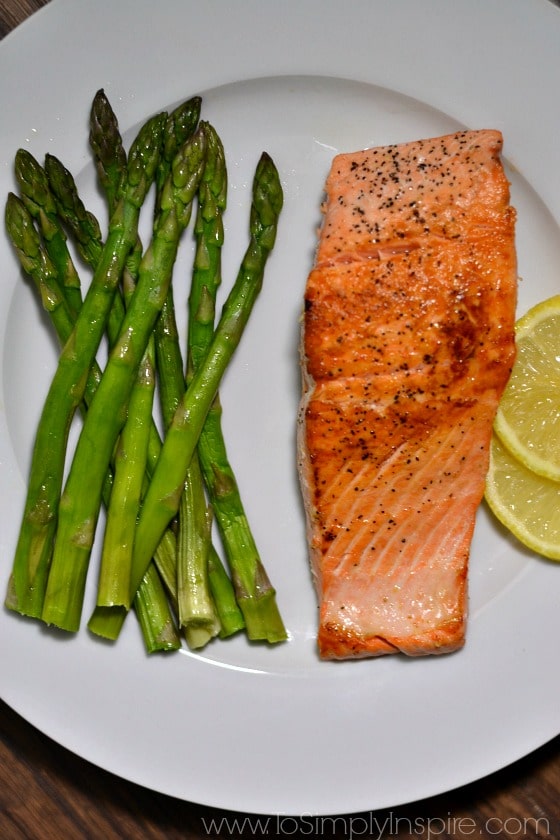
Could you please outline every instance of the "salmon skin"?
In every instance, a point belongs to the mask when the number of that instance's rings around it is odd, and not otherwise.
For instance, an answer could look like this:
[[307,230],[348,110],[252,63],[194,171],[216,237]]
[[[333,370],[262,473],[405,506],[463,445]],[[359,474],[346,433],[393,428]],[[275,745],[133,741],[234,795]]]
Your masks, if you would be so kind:
[[298,467],[307,523],[310,563],[319,603],[318,651],[322,659],[348,659],[400,652],[412,656],[450,652],[464,646],[467,615],[467,572],[476,512],[483,496],[493,419],[515,358],[514,329],[517,287],[514,209],[510,206],[509,184],[501,162],[502,134],[482,129],[335,156],[326,182],[323,215],[314,265],[307,280],[301,340],[302,396],[298,421]]

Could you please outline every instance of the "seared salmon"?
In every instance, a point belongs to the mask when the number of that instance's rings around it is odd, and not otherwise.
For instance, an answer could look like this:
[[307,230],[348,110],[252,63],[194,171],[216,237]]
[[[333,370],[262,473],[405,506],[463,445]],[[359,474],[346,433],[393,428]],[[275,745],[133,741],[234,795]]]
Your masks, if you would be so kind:
[[517,286],[514,210],[501,158],[502,137],[499,131],[482,129],[335,156],[327,180],[316,257],[307,281],[301,341],[302,395],[298,425],[298,466],[307,522],[310,560],[319,603],[318,650],[323,659],[346,659],[400,652],[411,656],[449,652],[464,646],[467,616],[467,572],[476,512],[483,496],[493,419],[515,358],[514,328]]

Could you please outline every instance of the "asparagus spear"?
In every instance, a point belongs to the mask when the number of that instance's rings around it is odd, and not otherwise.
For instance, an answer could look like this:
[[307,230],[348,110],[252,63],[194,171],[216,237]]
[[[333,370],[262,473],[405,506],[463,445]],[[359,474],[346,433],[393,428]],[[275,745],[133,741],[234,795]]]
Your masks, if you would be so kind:
[[[198,443],[197,449],[212,508],[216,518],[236,589],[237,601],[244,616],[249,638],[275,641],[285,639],[285,629],[276,604],[275,594],[259,555],[243,504],[233,470],[229,461],[221,425],[221,404],[217,393],[206,418]],[[202,187],[196,226],[197,246],[189,300],[187,381],[191,379],[195,370],[201,365],[212,341],[216,295],[221,279],[221,252],[223,241],[222,213],[225,207],[226,185],[222,173],[225,167],[224,154],[219,137],[209,129],[209,160],[213,159],[215,163]]]
[[107,516],[100,567],[97,601],[98,605],[107,606],[121,605],[130,608],[129,580],[136,521],[140,505],[146,466],[149,434],[155,385],[155,373],[153,365],[153,350],[150,346],[141,361],[128,406],[128,415],[117,444],[114,459],[114,481]]
[[[90,145],[92,149],[100,182],[105,193],[110,212],[122,182],[122,170],[126,165],[126,155],[124,151],[117,118],[102,88],[96,93],[92,105],[90,117]],[[193,98],[178,107],[166,117],[163,129],[162,148],[155,174],[156,192],[156,208],[161,206],[161,193],[174,156],[182,145],[193,133],[200,110],[200,98]],[[152,423],[148,453],[148,471],[152,470],[157,462],[161,446],[161,441],[154,422]],[[124,307],[121,302],[118,313],[116,331],[113,338],[112,326],[110,322],[110,338],[113,344],[120,331],[124,314]],[[82,234],[87,236],[87,226],[80,225]],[[176,138],[182,139],[183,143],[173,143]],[[181,127],[188,128],[181,133]]]
[[[69,230],[82,257],[95,271],[104,247],[98,220],[85,207],[79,196],[75,182],[71,174],[55,156],[47,155],[45,159],[45,168],[51,189],[55,198],[59,215]],[[107,328],[110,346],[116,343],[123,323],[125,308],[119,289],[117,291],[108,317]],[[155,423],[151,422],[148,455],[148,470],[153,469],[158,458],[161,447],[161,441]],[[130,274],[130,258],[127,262],[127,270]],[[120,144],[115,141],[117,148]]]
[[[148,568],[136,595],[134,603],[135,611],[142,629],[146,647],[149,653],[157,651],[173,651],[180,648],[181,644],[160,578],[155,566],[152,562]],[[109,614],[108,626],[115,617],[120,628],[120,616],[118,612]]]
[[[54,155],[47,154],[45,158],[45,170],[51,191],[54,197],[58,214],[69,231],[82,258],[89,266],[95,270],[101,258],[104,246],[99,222],[93,214],[87,211],[79,196],[73,176]],[[113,345],[118,337],[124,316],[124,304],[118,287],[107,320],[107,331],[110,344]],[[127,264],[131,263],[129,257]]]
[[[204,134],[198,131],[180,151],[176,157],[164,191],[162,207],[150,246],[142,259],[137,286],[125,316],[119,341],[112,350],[99,387],[87,415],[76,449],[60,505],[58,529],[42,614],[43,621],[74,632],[79,628],[86,577],[100,503],[100,482],[125,419],[127,403],[139,363],[166,295],[181,233],[189,221],[193,199],[203,167],[205,148]],[[163,528],[156,542],[151,547],[150,560],[163,534]],[[87,479],[88,493],[83,493],[83,483]],[[146,562],[134,594],[147,568]]]
[[80,255],[85,262],[93,267],[97,266],[103,247],[103,242],[101,228],[97,218],[86,209],[79,195],[73,176],[57,157],[50,153],[46,153],[44,167],[50,189],[55,201],[57,213],[63,223],[68,229]]
[[[200,115],[201,101],[199,97],[194,97],[181,104],[169,114],[164,129],[164,140],[156,177],[156,215],[160,209],[163,190],[176,154],[180,148],[194,132]],[[117,190],[122,156],[119,152],[119,140],[118,123],[104,94],[99,94],[94,103],[93,116],[91,122],[90,141],[95,154],[100,146],[105,148],[104,163],[100,164],[100,176],[107,193],[107,183],[110,179]],[[147,622],[164,621],[163,606],[157,611],[145,608],[158,596],[159,590],[149,591],[155,585],[156,575],[149,570],[145,575],[134,602],[148,650],[152,651],[158,639],[168,634],[151,626]],[[155,553],[155,563],[177,612],[176,559],[176,543],[174,535],[167,529]],[[109,621],[107,611],[103,605],[107,600],[100,577],[98,604],[87,625],[92,632],[112,638],[111,626],[115,619],[114,610]],[[155,425],[151,422],[148,449],[148,471],[153,468],[159,456],[161,444]],[[110,578],[113,574],[107,571],[107,557],[110,551],[111,533],[106,533],[101,572]],[[131,439],[135,437],[126,426],[122,433],[129,446],[133,445]],[[170,284],[163,310],[173,303],[172,288]],[[113,494],[114,505],[127,503],[118,491]],[[127,544],[125,568],[128,568],[133,540]],[[124,575],[115,573],[114,578],[128,587],[129,580]],[[111,145],[116,151],[115,158],[109,167],[108,161]],[[102,107],[103,119],[95,119],[95,111]],[[142,423],[134,422],[135,429],[141,435]],[[124,593],[120,592],[120,603],[126,603]],[[171,616],[165,619],[165,626],[171,626]],[[103,137],[96,139],[101,128]],[[108,139],[112,135],[113,139],[109,146]]]
[[28,491],[13,566],[13,596],[9,606],[24,614],[37,617],[42,614],[43,600],[57,519],[69,425],[82,398],[89,371],[105,328],[106,318],[127,257],[136,240],[139,211],[154,176],[160,147],[163,116],[159,115],[150,120],[140,131],[133,145],[127,168],[127,182],[117,208],[111,219],[106,245],[68,342],[64,346],[40,417],[32,458]]
[[178,105],[169,115],[165,127],[163,148],[156,175],[157,201],[158,205],[161,198],[161,193],[168,177],[173,160],[179,150],[194,133],[197,127],[200,116],[202,102],[201,97],[195,96]]
[[[194,373],[190,385],[178,407],[165,439],[160,457],[145,498],[140,516],[134,550],[132,576],[132,590],[134,593],[144,574],[154,549],[168,523],[178,510],[186,474],[208,411],[215,397],[222,377],[239,341],[262,285],[265,265],[275,241],[278,219],[283,200],[282,189],[276,168],[270,157],[264,152],[259,161],[254,178],[250,226],[250,241],[235,283],[227,299],[206,358]],[[260,583],[258,578],[253,582],[258,590]]]
[[[93,99],[90,114],[90,132],[89,136],[90,144],[94,154],[94,159],[99,180],[106,195],[110,214],[113,212],[123,187],[127,164],[127,156],[123,146],[117,119],[104,90],[100,89],[96,93]],[[165,123],[162,127],[162,144],[164,140]],[[157,177],[158,160],[154,177]]]
[[194,370],[199,366],[206,355],[214,330],[216,294],[221,281],[221,254],[224,241],[223,218],[227,200],[227,176],[225,154],[220,138],[212,126],[208,124],[208,152],[206,169],[199,192],[200,196],[195,228],[196,248],[188,306],[187,381],[191,380]]
[[220,625],[219,638],[226,638],[240,631],[246,626],[236,598],[232,583],[214,546],[210,545],[208,560],[208,575],[210,588],[218,614]]
[[[184,391],[183,364],[175,315],[173,288],[171,284],[155,326],[155,342],[156,364],[158,371],[160,398],[164,427],[168,427],[178,403]],[[200,97],[195,97],[179,107],[169,115],[166,126],[165,142],[157,173],[157,192],[155,210],[156,216],[159,211],[162,195],[163,186],[169,174],[173,159],[179,149],[194,133],[200,115],[201,101]],[[205,159],[204,171],[208,164]]]
[[[102,236],[98,221],[85,207],[79,196],[75,182],[71,174],[55,156],[46,154],[45,169],[59,214],[72,236],[82,258],[95,269],[103,248]],[[99,93],[93,102],[90,139],[97,160],[96,149],[103,148],[103,161],[96,161],[101,173],[102,186],[108,189],[107,200],[110,212],[116,200],[122,180],[121,167],[127,164],[116,117],[103,94],[104,119],[100,121],[97,115],[100,97]],[[154,586],[155,575],[147,573],[138,594],[143,603],[161,601],[159,610],[141,610],[139,618],[148,651],[153,651],[158,639],[164,639],[165,649],[169,649],[169,632],[146,625],[147,620],[162,620],[167,628],[172,620],[171,613],[166,617],[159,587]],[[175,536],[167,529],[156,552],[155,559],[158,570],[164,580],[172,601],[176,603],[175,558]],[[110,346],[114,345],[118,337],[124,316],[124,303],[117,290],[108,319],[108,331]],[[112,609],[98,606],[88,628],[97,635],[111,639]],[[150,417],[147,470],[153,467],[159,456],[161,443],[156,426]],[[114,602],[116,593],[107,594],[107,559],[101,563],[99,601]],[[119,504],[132,505],[133,501],[123,499],[123,488],[119,487],[117,492],[111,495],[114,508]],[[109,536],[104,542],[111,544],[111,537],[116,536],[108,522]],[[131,280],[129,259],[123,278]],[[134,444],[136,452],[143,452],[143,443]],[[127,449],[132,445],[127,433]],[[181,646],[177,636],[174,647]],[[104,554],[106,559],[110,549],[106,547]],[[122,560],[120,547],[116,555]],[[126,573],[117,577],[126,580]],[[128,580],[126,586],[128,600]],[[97,136],[102,130],[103,136]],[[124,597],[122,593],[116,599]]]
[[211,544],[211,516],[207,504],[201,476],[196,475],[192,481],[193,472],[191,467],[189,476],[190,480],[186,480],[181,496],[177,558],[179,624],[184,628],[188,646],[193,649],[201,648],[220,632],[221,626],[213,598],[208,576],[208,563]]
[[24,272],[32,279],[45,309],[49,314],[61,346],[67,341],[72,331],[75,319],[59,282],[59,273],[54,265],[34,224],[31,214],[22,199],[13,193],[8,193],[5,210],[5,221],[6,229]]
[[[76,316],[70,309],[67,299],[63,294],[58,282],[58,275],[35,228],[31,215],[22,201],[15,194],[10,193],[7,200],[5,217],[7,231],[24,270],[32,279],[43,302],[43,306],[50,316],[61,346],[65,344],[72,332]],[[90,403],[99,384],[102,374],[97,364],[93,363],[89,374],[84,396],[86,406]],[[111,494],[112,476],[109,472],[103,495],[107,507]],[[141,388],[145,398],[146,389],[150,386],[148,370],[145,374],[146,388]],[[126,596],[128,600],[128,576],[126,582]],[[131,520],[134,527],[136,510]],[[127,522],[126,516],[122,521],[123,525]],[[149,410],[151,418],[151,401]]]
[[[210,545],[209,516],[204,498],[199,465],[193,457],[184,481],[188,491],[183,494],[179,522],[178,555],[180,559],[178,571],[177,610],[181,624],[197,624],[196,634],[187,630],[187,640],[191,646],[201,646],[217,631],[217,624],[211,610],[212,592],[216,595],[214,599],[221,625],[220,635],[230,635],[244,627],[244,621],[236,603],[230,580],[222,566],[215,549]],[[155,333],[162,414],[165,428],[171,424],[175,410],[185,392],[185,380],[172,299],[169,295],[158,319]],[[218,200],[220,204],[225,203],[226,180],[225,163],[220,141],[211,126],[205,123],[201,127],[207,134],[208,152],[198,196],[207,216],[211,202]],[[119,626],[114,615],[112,627]],[[96,621],[95,612],[89,626]],[[211,566],[207,571],[207,559]]]
[[80,280],[67,246],[66,236],[64,232],[57,213],[56,202],[50,190],[47,175],[35,158],[26,149],[19,149],[15,157],[15,173],[23,201],[30,213],[37,221],[49,255],[55,267],[60,281],[65,289],[65,295],[72,312],[77,313],[81,306],[82,301]]
[[[34,226],[32,217],[23,202],[14,194],[9,194],[6,206],[6,227],[24,271],[32,278],[46,310],[50,316],[61,346],[65,344],[72,332],[75,318],[58,283],[57,273]],[[144,605],[139,615],[148,650],[174,650],[181,646],[177,633],[173,636],[170,623],[171,616],[168,609],[165,616],[165,604],[152,572],[140,588],[137,598],[141,603],[159,605],[148,610]],[[88,377],[85,394],[85,403],[89,404],[101,378],[101,370],[94,363]],[[169,566],[169,541],[173,537],[166,531],[166,540],[158,547],[159,565]],[[111,490],[112,475],[108,473],[103,493],[104,503],[108,506]],[[152,624],[155,619],[162,621],[162,630],[155,635],[152,625],[147,626],[148,619]],[[174,586],[175,562],[173,541],[172,559],[173,581]],[[12,581],[7,598],[8,604],[12,596]]]
[[[126,157],[118,124],[118,120],[104,91],[100,89],[94,97],[90,114],[90,143],[93,153],[99,180],[106,197],[110,214],[120,193],[126,161]],[[157,620],[169,628],[172,618],[161,597],[161,588],[155,584],[157,576],[149,571],[145,576],[139,589],[135,603],[161,603],[158,610],[139,609],[138,616],[148,651],[152,651],[159,638],[167,638],[169,632],[148,624]],[[90,632],[112,639],[113,606],[108,610],[103,605],[108,598],[104,590],[107,579],[113,573],[106,568],[113,534],[108,522],[109,532],[104,542],[108,543],[102,560],[98,593],[98,604],[88,624]],[[176,596],[175,577],[175,536],[168,530],[164,535],[155,553],[155,562],[173,600]],[[153,468],[159,456],[161,441],[155,424],[150,417],[146,468],[148,472]],[[115,302],[109,321],[109,337],[112,346],[116,343],[124,317],[124,306],[119,297]],[[167,117],[163,129],[162,151],[156,169],[155,180],[158,196],[161,191],[160,171],[162,159],[167,158],[169,117]],[[133,504],[132,500],[123,498],[124,490],[119,481],[118,493],[112,495],[113,508],[117,508],[119,504]],[[129,262],[123,278],[123,285],[131,280],[131,267]],[[133,445],[130,439],[136,437],[125,428],[124,433],[128,447]],[[116,580],[125,578],[129,563],[127,559],[123,575],[116,574]],[[87,235],[88,227],[80,217],[82,231]],[[138,241],[135,253],[138,258],[142,248]],[[143,448],[141,443],[135,452],[140,453]],[[136,432],[143,435],[136,423]],[[127,548],[127,553],[133,549],[130,544]],[[176,647],[181,644],[176,636]],[[138,272],[133,269],[132,274],[136,277]],[[127,284],[132,288],[132,281]],[[109,519],[116,514],[109,514]]]
[[[7,199],[5,213],[6,229],[24,271],[33,281],[44,308],[49,314],[61,347],[65,345],[73,332],[76,316],[70,305],[68,298],[59,282],[58,273],[52,263],[42,240],[34,225],[30,212],[20,198],[11,192]],[[94,360],[88,375],[84,392],[84,399],[86,407],[90,403],[101,379],[101,370]],[[108,473],[106,483],[105,494],[108,499],[113,477]]]
[[[115,453],[115,483],[108,510],[99,577],[97,603],[100,608],[92,628],[99,634],[104,634],[105,606],[129,604],[128,580],[135,524],[141,497],[148,457],[157,458],[161,444],[152,417],[152,409],[155,384],[152,341],[150,341],[131,392],[128,412]],[[95,94],[90,113],[90,142],[99,179],[111,214],[121,190],[126,163],[126,157],[116,115],[103,91]],[[52,160],[51,175],[65,215],[71,228],[84,247],[85,256],[95,263],[98,240],[95,229],[91,224],[91,217],[83,207],[71,175]],[[123,274],[122,287],[125,300],[130,300],[134,291],[142,253],[139,239]],[[119,298],[114,302],[109,323],[109,335],[111,347],[117,342],[124,318],[124,302]],[[146,622],[154,615],[161,619],[161,610],[154,613],[144,610],[139,617],[148,651],[160,634],[159,629],[148,627]],[[145,575],[139,599],[146,603],[152,596],[157,601],[159,591],[142,592],[153,587],[156,574]],[[159,175],[162,159],[165,155],[168,116],[163,128],[161,153],[155,175],[156,187],[160,190]]]
[[[220,139],[213,126],[207,123],[208,151],[205,171],[199,190],[199,202],[195,227],[196,249],[189,299],[189,314],[186,381],[191,380],[195,358],[198,365],[206,353],[214,330],[215,302],[216,291],[221,279],[221,265],[220,256],[224,238],[223,231],[223,215],[227,199],[227,171],[224,150]],[[223,568],[218,554],[211,545],[203,554],[202,545],[199,541],[199,563],[204,561],[207,577],[203,581],[212,594],[221,623],[220,637],[224,637],[245,628],[245,622],[236,600],[231,580]],[[193,455],[186,482],[187,489],[194,476],[199,481],[203,481],[199,457],[200,441]],[[186,493],[181,505],[180,529],[192,529],[187,516],[189,497]],[[178,567],[188,577],[189,555],[183,556],[179,551]],[[214,510],[215,499],[210,497],[210,508]]]
[[[208,559],[211,542],[211,516],[207,506],[200,467],[195,453],[185,476],[185,487],[180,507],[177,544],[177,608],[179,623],[184,630],[189,646],[193,648],[201,647],[220,631],[220,625],[210,587],[208,575]],[[161,406],[164,426],[168,428],[185,391],[185,375],[176,322],[172,288],[171,286],[156,325],[155,342]],[[214,159],[212,134],[207,123],[202,123],[201,128],[205,133],[208,148],[201,184],[207,181],[209,172],[214,171]],[[172,114],[169,123],[167,154],[172,155],[175,142],[179,142],[185,129],[182,121],[173,129]],[[160,174],[164,178],[166,157],[164,152],[160,165]]]
[[[7,198],[5,214],[6,229],[24,271],[33,281],[44,308],[49,315],[61,347],[65,345],[72,333],[76,317],[58,280],[58,273],[52,263],[42,240],[34,225],[32,217],[23,201],[11,192]],[[84,393],[83,411],[89,405],[98,386],[102,373],[95,361],[89,372]],[[106,476],[104,491],[104,499],[109,500],[113,478],[110,469]]]

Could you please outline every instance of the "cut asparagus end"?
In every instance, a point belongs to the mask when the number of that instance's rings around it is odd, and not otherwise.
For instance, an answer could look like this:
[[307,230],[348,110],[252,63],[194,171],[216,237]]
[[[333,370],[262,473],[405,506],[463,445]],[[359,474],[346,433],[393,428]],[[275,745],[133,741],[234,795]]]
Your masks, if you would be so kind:
[[220,634],[220,621],[216,618],[208,621],[196,621],[189,624],[184,630],[184,634],[188,645],[191,650],[198,650],[204,647],[214,638]]
[[288,636],[276,602],[274,589],[271,589],[257,598],[238,598],[238,602],[243,614],[246,625],[247,636],[252,641],[265,641],[272,644],[283,642],[287,640]]
[[134,602],[135,611],[140,624],[147,653],[177,651],[181,646],[181,641],[166,596],[165,591],[155,567],[152,563],[145,576]]
[[215,549],[211,545],[208,561],[208,575],[210,588],[219,618],[221,627],[219,634],[220,638],[226,638],[245,629],[245,620],[237,602],[232,582]]
[[127,615],[127,610],[123,607],[104,607],[96,606],[88,622],[88,630],[95,635],[110,641],[116,641],[121,631],[125,619]]

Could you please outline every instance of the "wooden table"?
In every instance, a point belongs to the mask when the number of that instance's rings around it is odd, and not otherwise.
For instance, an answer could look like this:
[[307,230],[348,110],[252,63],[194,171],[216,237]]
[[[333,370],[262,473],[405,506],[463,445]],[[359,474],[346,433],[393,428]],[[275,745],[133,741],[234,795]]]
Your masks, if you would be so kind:
[[[0,704],[0,840],[144,840],[191,840],[213,837],[309,837],[443,838],[453,840],[460,838],[560,838],[560,737],[513,765],[487,778],[453,792],[407,806],[379,812],[332,818],[303,819],[298,825],[295,820],[216,811],[149,791],[114,776],[75,756],[36,730],[4,704]],[[0,38],[29,16],[49,0],[0,0]]]

